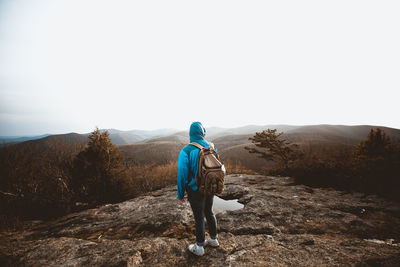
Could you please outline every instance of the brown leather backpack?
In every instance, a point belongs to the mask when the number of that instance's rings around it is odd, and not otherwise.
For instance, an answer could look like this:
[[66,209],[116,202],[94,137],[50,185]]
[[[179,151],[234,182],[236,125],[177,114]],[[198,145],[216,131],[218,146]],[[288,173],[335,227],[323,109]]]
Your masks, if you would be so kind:
[[225,169],[223,163],[220,161],[218,153],[214,150],[214,146],[211,142],[209,148],[205,148],[199,144],[193,142],[189,144],[195,146],[200,149],[199,156],[198,170],[198,174],[195,179],[196,183],[199,188],[199,192],[206,195],[213,195],[222,193],[224,185],[225,173]]

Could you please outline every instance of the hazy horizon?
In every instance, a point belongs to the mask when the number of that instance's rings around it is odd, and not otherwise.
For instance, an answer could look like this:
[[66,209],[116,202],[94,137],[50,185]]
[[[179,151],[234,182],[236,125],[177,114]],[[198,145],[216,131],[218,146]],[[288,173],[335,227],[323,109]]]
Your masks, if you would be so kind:
[[87,133],[95,128],[127,130],[137,129],[150,130],[165,128],[187,129],[192,121],[200,121],[207,127],[233,128],[248,125],[269,125],[273,124],[306,125],[330,124],[337,125],[373,125],[400,128],[398,97],[400,86],[400,35],[396,34],[400,29],[400,3],[396,1],[375,2],[371,1],[302,1],[276,2],[204,1],[200,3],[183,1],[147,1],[143,2],[121,1],[18,1],[0,0],[0,136],[25,136],[74,132]]
[[[316,126],[320,125],[341,126],[375,126],[391,128],[400,130],[400,128],[393,127],[382,125],[360,124],[349,125],[339,124],[297,124],[299,125],[293,124],[248,124],[244,125],[239,125],[231,127],[209,126],[205,126],[206,130],[209,128],[236,129],[237,128],[255,126],[271,126],[276,125],[276,126],[280,125],[297,126]],[[87,134],[93,131],[96,127],[91,128],[86,131],[77,132],[79,131],[69,131],[51,132],[31,134],[13,135],[0,135],[0,137],[29,137],[47,135],[69,134],[70,133]],[[189,124],[188,127],[182,128],[159,128],[155,127],[147,129],[134,128],[130,129],[106,128],[99,127],[99,129],[104,130],[116,130],[124,132],[129,131],[153,131],[169,129],[179,132],[180,131],[188,131],[190,126]]]

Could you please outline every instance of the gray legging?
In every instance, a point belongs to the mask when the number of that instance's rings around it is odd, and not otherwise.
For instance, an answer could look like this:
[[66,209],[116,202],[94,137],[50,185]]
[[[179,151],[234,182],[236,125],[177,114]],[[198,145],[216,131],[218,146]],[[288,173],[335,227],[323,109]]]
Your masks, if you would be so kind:
[[195,221],[196,239],[196,244],[203,246],[205,239],[205,230],[204,217],[206,218],[209,232],[211,238],[215,239],[217,236],[217,223],[216,218],[212,211],[213,201],[214,196],[210,196],[204,195],[197,191],[193,191],[189,187],[187,191],[188,193],[188,199],[192,209]]

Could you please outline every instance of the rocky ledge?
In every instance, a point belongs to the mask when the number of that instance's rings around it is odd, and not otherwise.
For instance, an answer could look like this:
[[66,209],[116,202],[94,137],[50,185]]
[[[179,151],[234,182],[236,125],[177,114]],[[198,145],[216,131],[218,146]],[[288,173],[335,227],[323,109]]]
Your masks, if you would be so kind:
[[224,211],[217,214],[220,248],[206,248],[206,253],[202,258],[191,255],[187,250],[187,246],[194,241],[193,217],[188,202],[181,203],[176,200],[176,187],[168,187],[131,200],[71,214],[50,222],[40,223],[24,231],[2,234],[0,238],[0,265],[53,266],[186,266],[190,265],[203,266],[319,266],[323,265],[370,266],[400,266],[400,207],[398,203],[390,202],[374,196],[357,193],[349,193],[328,189],[316,189],[301,185],[294,185],[290,178],[269,177],[254,175],[231,175],[227,177],[225,191],[219,196],[224,199],[236,199],[245,206],[241,209],[232,211]]

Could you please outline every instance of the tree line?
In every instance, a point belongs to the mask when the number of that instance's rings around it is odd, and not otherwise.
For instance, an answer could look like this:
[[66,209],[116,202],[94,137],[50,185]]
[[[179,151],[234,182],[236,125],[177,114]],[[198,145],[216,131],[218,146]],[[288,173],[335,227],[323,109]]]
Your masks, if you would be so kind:
[[277,163],[277,167],[269,171],[273,174],[285,175],[293,177],[297,183],[323,187],[332,187],[340,189],[376,194],[395,200],[400,201],[400,194],[397,192],[400,187],[400,143],[396,140],[391,140],[382,129],[378,128],[370,130],[365,140],[347,150],[340,149],[329,151],[329,154],[321,157],[311,153],[305,153],[298,145],[288,141],[283,138],[283,132],[277,133],[277,129],[268,129],[261,132],[257,132],[254,136],[249,138],[256,147],[245,147],[250,153],[255,153],[265,160],[274,161]]
[[[89,135],[87,143],[78,144],[63,142],[48,143],[45,147],[37,145],[6,145],[0,149],[0,228],[8,227],[21,219],[38,219],[51,218],[84,208],[89,208],[101,204],[119,202],[168,185],[176,184],[177,166],[175,161],[161,165],[150,164],[133,165],[126,160],[118,148],[111,141],[108,132],[96,129]],[[350,149],[330,149],[323,158],[284,138],[284,133],[277,133],[277,129],[267,129],[249,138],[256,147],[245,147],[251,153],[255,153],[266,160],[277,162],[276,167],[269,170],[269,174],[291,176],[298,183],[322,187],[332,187],[340,189],[376,194],[399,201],[398,187],[400,189],[400,146],[398,142],[389,138],[380,128],[370,130],[366,139]],[[227,173],[240,172],[251,173],[251,170],[237,164],[227,162]]]
[[28,144],[6,145],[0,149],[0,227],[8,227],[11,221],[17,221],[25,219],[42,219],[51,218],[84,208],[93,207],[100,204],[119,202],[139,195],[145,192],[157,189],[176,182],[176,162],[159,165],[152,164],[136,165],[129,164],[120,151],[112,142],[107,131],[101,131],[97,128],[89,135],[87,143],[52,142],[45,146]]

